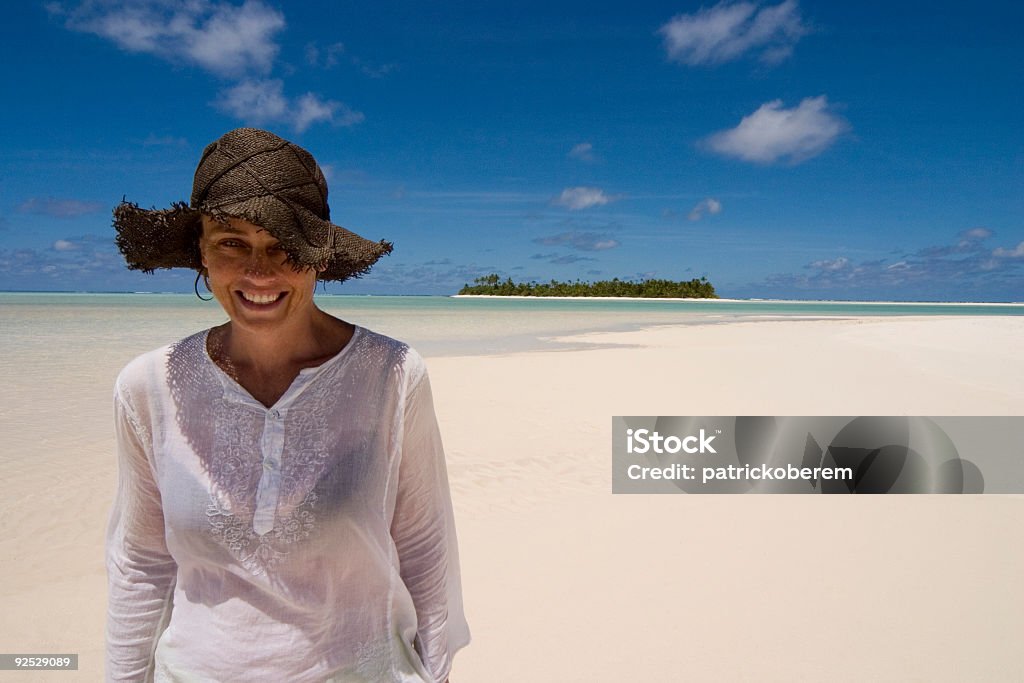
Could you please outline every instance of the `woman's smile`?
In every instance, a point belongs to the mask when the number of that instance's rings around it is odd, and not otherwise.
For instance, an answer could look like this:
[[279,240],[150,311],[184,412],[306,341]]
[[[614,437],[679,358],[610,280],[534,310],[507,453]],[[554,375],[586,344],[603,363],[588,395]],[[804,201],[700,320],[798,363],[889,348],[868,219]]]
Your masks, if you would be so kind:
[[236,290],[236,294],[240,297],[245,304],[258,310],[262,310],[267,309],[280,302],[287,296],[287,292],[264,293],[256,293],[243,290]]
[[203,234],[200,242],[202,256],[210,288],[233,322],[245,326],[255,325],[264,330],[275,328],[285,322],[302,324],[311,320],[315,310],[313,295],[317,273],[310,269],[295,270],[287,261],[287,256],[280,242],[261,227],[242,219],[230,218],[220,221],[203,216]]

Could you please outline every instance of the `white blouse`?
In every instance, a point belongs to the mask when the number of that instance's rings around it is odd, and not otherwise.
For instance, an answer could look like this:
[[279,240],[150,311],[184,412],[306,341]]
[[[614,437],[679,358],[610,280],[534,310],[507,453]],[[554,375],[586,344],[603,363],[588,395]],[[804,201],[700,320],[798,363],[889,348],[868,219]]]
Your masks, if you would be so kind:
[[470,641],[462,606],[457,545],[444,457],[424,361],[406,345],[360,327],[340,353],[319,367],[304,369],[274,406],[267,409],[217,366],[206,353],[206,331],[134,359],[119,375],[114,396],[120,482],[107,533],[109,600],[107,632],[107,681],[141,681],[438,682],[447,678],[454,652]]

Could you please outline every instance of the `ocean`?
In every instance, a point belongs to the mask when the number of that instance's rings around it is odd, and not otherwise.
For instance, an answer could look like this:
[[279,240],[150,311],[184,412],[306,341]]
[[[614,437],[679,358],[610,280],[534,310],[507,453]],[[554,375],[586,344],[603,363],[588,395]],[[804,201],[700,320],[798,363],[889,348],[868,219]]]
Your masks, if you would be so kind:
[[[1024,304],[963,304],[725,301],[469,298],[437,296],[317,296],[318,306],[335,316],[407,342],[426,356],[482,355],[544,349],[579,348],[556,341],[557,337],[596,331],[625,330],[661,325],[710,324],[746,320],[883,316],[997,316],[1024,315]],[[0,293],[0,316],[4,329],[0,347],[5,357],[17,348],[45,346],[73,339],[83,353],[96,353],[116,347],[132,351],[132,356],[225,321],[226,317],[216,301],[204,302],[190,294]]]
[[[5,476],[14,476],[20,467],[37,467],[42,460],[63,468],[76,457],[95,457],[108,449],[111,398],[114,379],[121,368],[135,356],[226,320],[218,303],[182,294],[94,294],[0,293],[0,377],[0,465]],[[740,320],[803,319],[856,316],[995,316],[1024,315],[1024,306],[693,301],[516,299],[431,297],[321,296],[316,299],[322,308],[338,317],[407,342],[426,356],[490,355],[535,350],[572,350],[585,345],[557,338],[592,331],[627,330],[661,325],[716,324]],[[15,497],[0,503],[0,511],[15,503]]]

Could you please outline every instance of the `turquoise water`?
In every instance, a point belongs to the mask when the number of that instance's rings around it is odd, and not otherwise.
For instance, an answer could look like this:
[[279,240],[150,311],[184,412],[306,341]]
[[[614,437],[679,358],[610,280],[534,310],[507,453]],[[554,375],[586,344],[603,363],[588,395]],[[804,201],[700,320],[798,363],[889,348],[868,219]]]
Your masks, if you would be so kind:
[[[339,317],[409,342],[426,355],[488,354],[547,348],[573,348],[553,341],[553,337],[600,330],[624,330],[668,324],[711,324],[746,319],[780,319],[879,316],[995,316],[1024,315],[1024,305],[739,301],[702,301],[469,298],[426,296],[318,296],[317,301],[323,309]],[[55,338],[76,338],[87,347],[111,345],[141,351],[170,342],[195,331],[223,322],[225,317],[217,302],[202,302],[193,295],[171,294],[0,293],[0,315],[5,343],[47,343]]]

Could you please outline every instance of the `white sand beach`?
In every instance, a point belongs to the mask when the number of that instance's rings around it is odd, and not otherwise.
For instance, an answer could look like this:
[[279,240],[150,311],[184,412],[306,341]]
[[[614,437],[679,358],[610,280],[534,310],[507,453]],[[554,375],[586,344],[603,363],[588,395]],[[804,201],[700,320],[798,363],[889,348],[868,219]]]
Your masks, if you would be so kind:
[[[1024,630],[1024,496],[613,496],[611,492],[611,416],[620,415],[1017,415],[1024,413],[1024,317],[881,318],[733,322],[586,335],[572,340],[595,348],[468,357],[427,357],[446,449],[461,546],[465,604],[475,640],[456,657],[451,683],[677,681],[1024,681],[1024,663],[1016,644]],[[5,552],[0,564],[0,652],[80,653],[80,671],[32,675],[6,673],[11,681],[101,681],[105,595],[102,542],[115,479],[110,422],[110,386],[120,365],[146,348],[133,338],[83,357],[68,338],[44,352],[31,348],[3,358],[6,382],[0,390],[5,491],[0,507]]]

